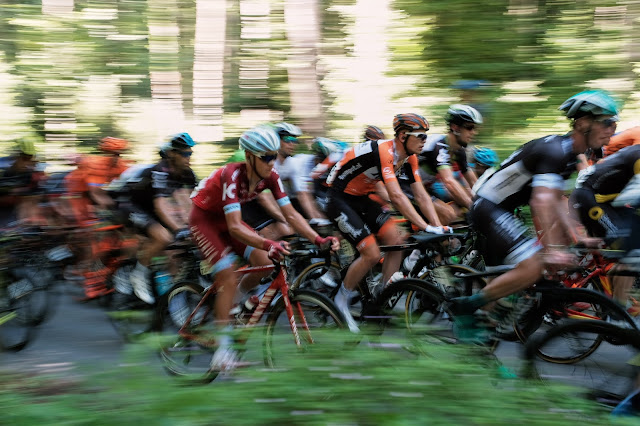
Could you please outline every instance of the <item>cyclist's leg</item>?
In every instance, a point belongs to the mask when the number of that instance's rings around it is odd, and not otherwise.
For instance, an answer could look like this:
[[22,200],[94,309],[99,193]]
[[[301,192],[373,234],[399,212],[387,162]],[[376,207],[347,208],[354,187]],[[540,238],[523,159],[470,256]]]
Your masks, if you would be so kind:
[[[389,219],[381,228],[378,232],[377,235],[382,243],[386,245],[398,245],[404,243],[405,239],[403,233],[398,228],[393,221]],[[394,273],[399,271],[403,256],[403,252],[401,251],[386,252],[382,270],[383,274],[382,282],[386,284]]]
[[487,265],[497,265],[501,263],[517,265],[514,269],[493,279],[485,288],[472,296],[455,299],[461,311],[472,312],[490,302],[528,288],[541,278],[544,265],[538,253],[541,247],[536,240],[528,235],[528,228],[523,224],[510,212],[484,199],[480,199],[474,203],[470,212],[470,217],[475,228],[483,235],[490,237],[491,246],[489,251],[486,247],[482,250]]

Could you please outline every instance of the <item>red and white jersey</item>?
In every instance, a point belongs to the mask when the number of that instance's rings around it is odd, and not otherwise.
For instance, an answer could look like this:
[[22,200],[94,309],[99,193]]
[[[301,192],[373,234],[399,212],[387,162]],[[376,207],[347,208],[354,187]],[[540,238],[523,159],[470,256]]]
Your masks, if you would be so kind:
[[249,181],[247,175],[246,163],[231,163],[211,173],[209,177],[203,179],[192,193],[191,198],[194,204],[200,208],[218,215],[227,214],[234,211],[240,211],[242,205],[256,198],[260,192],[269,189],[280,206],[291,203],[285,191],[278,172],[274,169],[268,177],[260,181],[252,192],[249,192]]

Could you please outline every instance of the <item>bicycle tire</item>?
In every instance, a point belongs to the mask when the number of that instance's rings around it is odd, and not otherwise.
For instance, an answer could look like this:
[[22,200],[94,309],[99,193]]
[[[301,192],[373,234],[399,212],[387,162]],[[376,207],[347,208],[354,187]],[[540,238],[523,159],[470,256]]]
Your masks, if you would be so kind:
[[7,306],[0,311],[0,346],[4,351],[17,352],[23,350],[33,338],[35,331],[35,326],[31,320],[31,293],[27,293],[15,298],[7,295],[1,297],[7,298],[5,302]]
[[[633,390],[640,370],[640,332],[634,329],[624,328],[603,321],[591,320],[573,320],[532,338],[525,344],[523,376],[545,381],[573,385],[580,393],[607,405],[614,406]],[[599,340],[604,343],[591,351],[580,350],[576,352],[567,343],[572,340],[576,345],[582,338],[590,341]],[[612,344],[604,341],[605,336],[614,337],[617,344]],[[557,352],[549,358],[552,351]]]
[[291,290],[300,289],[309,289],[328,294],[332,293],[334,289],[325,285],[318,279],[327,272],[331,273],[331,277],[338,286],[339,286],[342,280],[341,273],[341,266],[333,261],[328,267],[325,262],[318,262],[308,266],[300,272],[291,285]]
[[[321,329],[326,330],[323,337],[327,337],[327,333],[333,332],[337,329],[345,329],[345,320],[329,297],[315,291],[303,289],[290,290],[289,298],[294,311],[295,318],[301,342],[300,350],[304,351],[317,337],[316,330]],[[292,355],[291,346],[287,345],[284,351],[276,351],[278,346],[294,340],[285,308],[285,299],[281,297],[278,301],[270,310],[266,319],[265,336],[263,349],[264,360],[266,367],[275,368],[278,364],[286,366],[286,355]],[[302,329],[302,322],[296,308],[298,302],[302,308],[304,316],[309,327],[309,333]],[[300,351],[294,351],[293,356],[297,356]],[[341,338],[334,333],[332,335],[337,338]]]
[[439,287],[426,281],[412,278],[408,278],[392,282],[385,288],[376,300],[376,314],[379,319],[380,326],[385,329],[405,330],[413,338],[422,336],[426,338],[437,328],[447,330],[451,329],[451,321],[444,308],[445,294]]
[[177,335],[177,330],[182,327],[187,318],[195,309],[205,290],[198,284],[190,282],[175,284],[168,293],[166,298],[168,307],[181,295],[187,295],[184,321],[180,321],[169,311],[165,312],[164,331],[160,339],[161,343],[159,353],[166,371],[171,375],[179,378],[186,383],[201,384],[209,383],[217,377],[219,371],[210,368],[211,360],[216,350],[214,320],[212,313],[213,311],[214,297],[203,306],[204,310],[202,315],[195,314],[188,328],[194,337],[198,334],[199,338],[189,338]]

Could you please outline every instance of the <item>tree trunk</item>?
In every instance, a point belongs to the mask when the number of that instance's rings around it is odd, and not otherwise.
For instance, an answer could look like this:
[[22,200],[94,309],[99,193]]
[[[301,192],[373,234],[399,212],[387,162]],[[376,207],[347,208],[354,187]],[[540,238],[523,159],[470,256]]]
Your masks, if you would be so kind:
[[200,141],[219,141],[223,139],[223,79],[226,27],[226,0],[197,0],[196,7],[195,49],[193,72],[193,116],[198,129],[196,136]]
[[317,49],[320,41],[319,12],[319,6],[317,0],[286,0],[284,12],[287,36],[294,53],[290,55],[287,65],[291,107],[291,116],[295,118],[305,132],[318,136],[325,134],[325,115],[323,109],[323,99],[317,71]]

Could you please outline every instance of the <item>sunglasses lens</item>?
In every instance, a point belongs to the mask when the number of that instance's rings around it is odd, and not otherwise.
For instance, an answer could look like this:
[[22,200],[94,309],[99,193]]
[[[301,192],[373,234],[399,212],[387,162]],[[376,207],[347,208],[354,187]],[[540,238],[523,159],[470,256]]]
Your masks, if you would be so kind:
[[275,160],[277,158],[277,154],[272,154],[270,155],[264,155],[260,157],[259,157],[263,162],[268,163]]
[[292,136],[284,136],[283,139],[285,142],[294,143],[298,143],[298,141],[296,137]]
[[473,125],[466,125],[463,127],[467,130],[474,130],[475,128],[475,126]]

